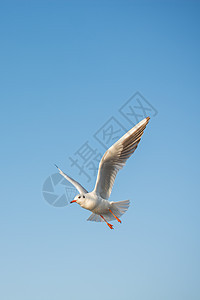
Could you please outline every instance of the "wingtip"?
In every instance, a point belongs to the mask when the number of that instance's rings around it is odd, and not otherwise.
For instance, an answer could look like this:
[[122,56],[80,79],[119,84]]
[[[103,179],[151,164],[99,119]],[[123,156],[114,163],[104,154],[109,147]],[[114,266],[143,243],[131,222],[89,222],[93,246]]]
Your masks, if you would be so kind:
[[57,165],[55,163],[54,166],[58,169],[59,169]]
[[149,115],[146,119],[146,120],[148,123],[150,119]]

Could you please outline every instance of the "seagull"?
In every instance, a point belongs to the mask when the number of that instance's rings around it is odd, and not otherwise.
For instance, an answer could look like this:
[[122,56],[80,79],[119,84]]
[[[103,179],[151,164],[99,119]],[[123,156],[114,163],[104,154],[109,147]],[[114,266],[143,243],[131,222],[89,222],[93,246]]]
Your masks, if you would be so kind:
[[93,191],[89,192],[79,183],[73,179],[63,172],[55,165],[58,169],[60,174],[72,184],[77,189],[79,193],[70,203],[75,203],[79,204],[83,208],[93,212],[87,220],[90,221],[100,222],[104,222],[108,225],[110,229],[114,229],[112,224],[109,223],[109,221],[116,220],[121,223],[120,217],[128,210],[130,204],[129,200],[120,201],[116,202],[112,202],[108,201],[111,193],[116,176],[119,170],[123,168],[128,158],[133,154],[137,147],[141,139],[143,133],[150,119],[151,118],[147,117],[140,122],[131,129],[125,134],[105,152],[100,162],[95,186]]

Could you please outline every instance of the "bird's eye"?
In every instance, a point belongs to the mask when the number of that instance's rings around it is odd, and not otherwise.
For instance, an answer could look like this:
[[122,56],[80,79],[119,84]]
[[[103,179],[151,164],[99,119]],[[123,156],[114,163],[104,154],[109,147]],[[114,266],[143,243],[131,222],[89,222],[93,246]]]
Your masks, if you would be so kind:
[[81,197],[82,196],[78,196],[79,200]]
[[84,194],[83,197],[84,198],[85,198]]

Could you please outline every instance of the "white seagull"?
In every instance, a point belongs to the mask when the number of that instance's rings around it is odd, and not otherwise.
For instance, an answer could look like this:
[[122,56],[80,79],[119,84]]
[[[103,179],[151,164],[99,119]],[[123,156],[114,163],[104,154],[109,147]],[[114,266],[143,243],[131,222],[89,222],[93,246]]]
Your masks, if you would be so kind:
[[70,203],[76,202],[78,204],[83,208],[91,211],[92,213],[88,219],[88,221],[105,222],[113,230],[113,225],[107,222],[112,220],[116,220],[121,223],[120,217],[127,211],[130,203],[129,200],[114,202],[107,201],[111,193],[115,178],[119,170],[123,168],[128,158],[133,154],[137,147],[139,143],[145,128],[151,118],[148,117],[144,119],[131,129],[107,150],[100,161],[99,166],[95,187],[93,191],[89,192],[79,183],[64,173],[56,166],[58,169],[60,174],[66,178],[69,182],[75,186],[79,193]]

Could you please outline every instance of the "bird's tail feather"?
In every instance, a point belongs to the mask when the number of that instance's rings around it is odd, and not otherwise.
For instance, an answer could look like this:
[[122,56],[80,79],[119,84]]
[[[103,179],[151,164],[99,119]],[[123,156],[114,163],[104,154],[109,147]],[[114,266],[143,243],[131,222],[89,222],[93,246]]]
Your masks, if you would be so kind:
[[[110,211],[108,213],[104,214],[102,214],[106,221],[116,220],[116,219],[113,215],[114,214],[115,216],[119,218],[120,217],[128,210],[130,203],[130,201],[128,200],[123,200],[125,201],[111,202],[111,206],[110,208],[113,213],[113,214]],[[103,222],[103,219],[98,215],[94,213],[93,212],[87,220],[89,221],[102,222]]]

